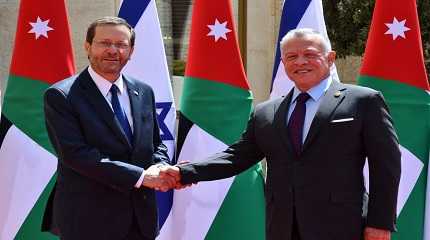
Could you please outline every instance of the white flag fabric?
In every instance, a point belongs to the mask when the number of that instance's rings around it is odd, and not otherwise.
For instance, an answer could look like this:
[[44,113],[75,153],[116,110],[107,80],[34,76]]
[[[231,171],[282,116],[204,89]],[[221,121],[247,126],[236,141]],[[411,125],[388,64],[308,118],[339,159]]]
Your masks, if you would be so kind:
[[[131,59],[127,64],[123,70],[124,74],[129,75],[148,84],[153,88],[155,96],[157,110],[157,114],[161,137],[168,150],[169,158],[173,161],[175,143],[174,138],[174,132],[176,116],[176,112],[166,57],[161,30],[156,7],[154,0],[124,0],[121,5],[119,12],[119,16],[125,19],[134,29],[136,33],[136,39],[133,53]],[[159,212],[159,225],[162,227],[170,211],[172,203],[173,191],[165,193],[157,192],[157,200]]]

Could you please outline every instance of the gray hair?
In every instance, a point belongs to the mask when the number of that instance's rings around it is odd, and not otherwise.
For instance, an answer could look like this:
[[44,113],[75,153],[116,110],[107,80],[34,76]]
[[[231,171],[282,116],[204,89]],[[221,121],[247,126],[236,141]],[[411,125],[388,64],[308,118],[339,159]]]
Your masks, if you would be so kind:
[[309,37],[314,37],[318,39],[321,42],[323,53],[326,54],[331,50],[330,44],[327,38],[317,31],[313,29],[309,28],[298,28],[300,29],[295,29],[291,30],[284,36],[280,42],[280,46],[281,56],[283,56],[284,46],[285,48],[286,43],[292,39],[297,38],[301,39]]

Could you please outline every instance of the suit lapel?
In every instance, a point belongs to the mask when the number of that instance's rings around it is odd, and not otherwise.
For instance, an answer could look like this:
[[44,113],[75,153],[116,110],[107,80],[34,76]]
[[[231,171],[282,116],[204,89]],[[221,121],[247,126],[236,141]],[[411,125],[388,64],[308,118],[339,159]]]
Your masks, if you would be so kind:
[[287,121],[287,115],[288,113],[291,100],[292,100],[293,91],[292,89],[286,97],[285,97],[283,101],[281,101],[277,102],[274,106],[274,123],[281,137],[282,142],[287,146],[287,151],[294,153],[290,139],[288,136]]
[[332,114],[345,97],[345,92],[346,88],[342,84],[335,82],[333,82],[327,91],[322,98],[322,100],[314,118],[312,122],[308,133],[303,146],[303,153],[307,149],[312,142],[319,131],[322,127],[324,125],[328,123]]
[[134,143],[138,143],[141,136],[140,136],[142,124],[142,120],[143,115],[142,112],[144,108],[144,105],[142,100],[141,100],[143,96],[143,92],[137,87],[135,83],[123,76],[123,79],[126,85],[127,85],[127,89],[130,101],[131,112],[133,120],[133,141]]
[[94,106],[94,110],[104,121],[112,130],[115,134],[122,142],[130,147],[131,146],[125,134],[122,129],[120,124],[116,118],[111,108],[104,97],[100,92],[89,74],[87,68],[79,75],[79,80],[83,90],[84,95],[88,100],[90,104]]

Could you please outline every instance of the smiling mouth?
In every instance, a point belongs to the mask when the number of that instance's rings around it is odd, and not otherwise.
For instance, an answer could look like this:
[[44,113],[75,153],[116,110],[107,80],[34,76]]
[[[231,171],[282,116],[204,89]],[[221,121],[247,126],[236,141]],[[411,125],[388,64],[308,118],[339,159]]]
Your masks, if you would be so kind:
[[111,62],[117,62],[120,60],[114,59],[103,59],[104,61]]
[[311,70],[303,69],[305,70],[297,70],[293,73],[300,74],[305,74],[311,72]]

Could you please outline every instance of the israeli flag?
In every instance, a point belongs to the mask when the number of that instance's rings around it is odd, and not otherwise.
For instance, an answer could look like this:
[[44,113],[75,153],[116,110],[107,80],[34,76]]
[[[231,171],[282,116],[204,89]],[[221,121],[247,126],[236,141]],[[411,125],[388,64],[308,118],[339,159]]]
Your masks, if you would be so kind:
[[[289,0],[284,2],[280,25],[279,34],[274,65],[272,78],[271,93],[270,97],[275,98],[280,96],[284,96],[290,91],[294,84],[288,77],[284,69],[284,66],[281,60],[280,47],[280,42],[283,36],[291,30],[298,28],[310,28],[319,32],[329,39],[327,34],[323,11],[322,2],[321,0]],[[332,74],[335,80],[339,81],[336,68],[332,67]]]
[[[136,40],[133,53],[131,59],[124,68],[123,72],[145,82],[153,88],[155,96],[160,134],[164,144],[168,147],[168,153],[173,164],[174,149],[175,145],[174,136],[174,130],[176,117],[176,113],[171,84],[168,69],[162,35],[156,7],[154,0],[123,0],[119,12],[118,16],[125,19],[135,29],[136,35]],[[173,197],[173,190],[165,193],[157,192],[157,199],[159,214],[159,225],[162,227],[171,209]]]

